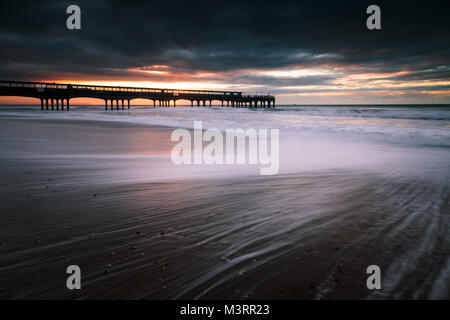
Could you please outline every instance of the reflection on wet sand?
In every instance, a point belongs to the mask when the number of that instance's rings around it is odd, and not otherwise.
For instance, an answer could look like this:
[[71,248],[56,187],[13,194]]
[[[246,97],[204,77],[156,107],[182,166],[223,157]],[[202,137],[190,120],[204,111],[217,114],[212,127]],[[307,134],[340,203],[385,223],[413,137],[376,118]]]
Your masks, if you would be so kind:
[[[357,172],[321,172],[292,176],[224,179],[220,181],[199,180],[76,189],[61,186],[27,190],[25,200],[22,190],[9,194],[5,212],[16,212],[3,220],[2,232],[3,238],[1,269],[2,297],[14,298],[224,298],[446,298],[448,291],[448,266],[449,246],[447,232],[450,190],[444,183],[449,176],[448,171],[440,177],[408,180],[395,176],[379,176]],[[71,293],[65,289],[65,267],[75,263],[83,269],[83,290]],[[383,271],[383,291],[370,293],[365,286],[365,267],[376,263]],[[16,211],[19,198],[21,210]]]

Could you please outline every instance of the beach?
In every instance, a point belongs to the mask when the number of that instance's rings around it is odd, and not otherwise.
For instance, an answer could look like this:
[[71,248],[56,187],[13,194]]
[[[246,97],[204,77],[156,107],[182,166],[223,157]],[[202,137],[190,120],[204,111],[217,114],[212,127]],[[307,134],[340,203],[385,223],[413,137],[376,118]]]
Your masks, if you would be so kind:
[[[45,112],[29,107],[10,107],[0,111],[0,190],[2,201],[0,233],[0,297],[4,299],[448,299],[450,290],[450,144],[450,125],[449,108],[343,108],[332,107],[250,111],[215,108],[155,108],[113,112],[91,111],[85,107],[74,108],[69,112]],[[176,127],[192,129],[194,120],[202,120],[205,128],[280,128],[280,172],[272,176],[260,176],[258,166],[176,166],[170,161],[171,134]],[[82,269],[82,290],[68,290],[66,267],[77,264]],[[366,267],[377,264],[382,271],[382,290],[368,290]]]

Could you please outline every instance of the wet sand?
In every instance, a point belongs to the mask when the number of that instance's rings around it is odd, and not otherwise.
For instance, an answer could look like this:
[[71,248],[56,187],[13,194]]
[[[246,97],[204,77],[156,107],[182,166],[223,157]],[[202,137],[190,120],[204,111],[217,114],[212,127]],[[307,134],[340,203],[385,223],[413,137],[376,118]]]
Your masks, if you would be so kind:
[[[176,168],[169,176],[160,175],[162,169],[166,173],[171,129],[167,128],[103,122],[20,119],[1,119],[1,150],[0,164],[2,209],[0,232],[0,298],[15,299],[311,299],[445,299],[449,297],[450,239],[448,232],[450,206],[449,169],[437,168],[424,175],[410,176],[394,171],[379,173],[356,170],[323,170],[273,176],[179,176]],[[383,273],[382,290],[374,292],[366,288],[366,267],[373,264],[379,265]],[[82,272],[82,290],[69,291],[66,287],[66,267],[72,264],[80,265]],[[95,142],[85,139],[95,135]],[[117,155],[131,155],[125,159]]]

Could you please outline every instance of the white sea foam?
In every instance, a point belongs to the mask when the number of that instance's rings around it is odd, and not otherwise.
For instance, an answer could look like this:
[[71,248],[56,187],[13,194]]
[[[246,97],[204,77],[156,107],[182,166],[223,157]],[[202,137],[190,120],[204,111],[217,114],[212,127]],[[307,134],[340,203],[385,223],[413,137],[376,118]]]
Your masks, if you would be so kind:
[[72,107],[70,112],[41,111],[35,109],[25,108],[19,112],[12,109],[3,108],[1,114],[12,116],[31,116],[44,119],[88,120],[103,121],[108,121],[154,125],[182,128],[193,128],[194,120],[202,120],[205,128],[217,128],[221,129],[232,128],[280,128],[281,138],[330,136],[353,140],[401,144],[406,145],[418,145],[450,147],[450,107],[353,107],[335,107],[331,106],[309,107],[280,107],[275,110],[257,109],[236,109],[216,107],[174,108],[146,108],[138,107],[123,111],[105,111],[98,107]]

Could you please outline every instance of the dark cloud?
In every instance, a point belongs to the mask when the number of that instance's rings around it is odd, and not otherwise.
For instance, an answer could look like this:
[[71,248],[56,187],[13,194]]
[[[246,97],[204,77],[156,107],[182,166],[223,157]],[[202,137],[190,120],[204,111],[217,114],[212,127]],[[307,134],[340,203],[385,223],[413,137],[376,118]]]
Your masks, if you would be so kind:
[[[260,69],[281,68],[293,65],[308,67],[338,65],[369,72],[396,72],[409,69],[413,74],[401,76],[405,80],[449,78],[450,37],[449,8],[448,1],[376,1],[382,11],[382,30],[370,31],[365,27],[366,9],[373,1],[270,1],[143,1],[139,0],[117,1],[96,0],[84,1],[28,1],[17,0],[0,2],[0,77],[14,79],[49,79],[75,76],[86,79],[117,79],[137,76],[127,70],[154,65],[169,65],[174,73],[187,74],[198,71],[229,72],[245,69]],[[328,77],[276,78],[238,75],[234,80],[266,86],[325,84],[333,79]],[[69,4],[78,4],[82,11],[82,31],[70,31],[65,27],[66,9]],[[161,80],[165,77],[141,74],[142,78]]]

